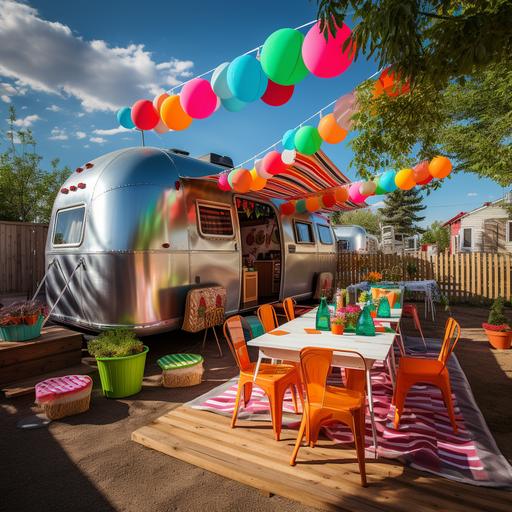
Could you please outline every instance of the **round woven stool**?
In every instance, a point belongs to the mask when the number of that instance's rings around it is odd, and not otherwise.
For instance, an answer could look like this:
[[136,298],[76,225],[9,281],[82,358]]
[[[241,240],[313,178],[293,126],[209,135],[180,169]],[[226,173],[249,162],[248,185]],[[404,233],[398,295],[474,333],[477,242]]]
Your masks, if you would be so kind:
[[181,387],[186,387],[200,384],[204,370],[203,367],[203,356],[196,354],[169,354],[157,360],[157,364],[162,368],[162,382],[164,387],[172,388]]

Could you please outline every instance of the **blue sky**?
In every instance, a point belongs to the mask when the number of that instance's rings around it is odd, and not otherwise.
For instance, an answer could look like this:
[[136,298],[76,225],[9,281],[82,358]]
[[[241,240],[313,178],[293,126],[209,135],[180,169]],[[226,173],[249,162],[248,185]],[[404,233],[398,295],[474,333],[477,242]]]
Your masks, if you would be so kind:
[[[8,105],[16,106],[20,127],[31,127],[46,164],[55,157],[73,168],[106,152],[140,144],[139,133],[116,133],[115,109],[144,97],[151,99],[158,90],[167,89],[196,74],[200,74],[261,44],[270,33],[282,27],[295,27],[313,20],[316,14],[316,1],[303,0],[243,2],[231,0],[194,2],[94,0],[66,2],[57,0],[33,1],[23,4],[0,1],[0,127],[5,130]],[[327,80],[309,76],[296,87],[292,100],[282,107],[270,107],[258,101],[238,113],[230,113],[221,109],[208,119],[194,122],[188,130],[160,135],[149,133],[146,138],[147,145],[182,148],[197,156],[210,152],[229,155],[238,164],[278,140],[288,128],[295,126],[328,103],[347,92],[377,70],[375,64],[360,58],[342,76]],[[503,190],[493,182],[462,173],[444,182],[442,189],[425,198],[427,207],[425,225],[436,219],[447,219],[461,210],[466,211],[500,197]],[[323,148],[336,165],[352,179],[356,176],[348,167],[352,153],[345,142],[333,146],[324,144]],[[383,198],[373,198],[374,204]]]

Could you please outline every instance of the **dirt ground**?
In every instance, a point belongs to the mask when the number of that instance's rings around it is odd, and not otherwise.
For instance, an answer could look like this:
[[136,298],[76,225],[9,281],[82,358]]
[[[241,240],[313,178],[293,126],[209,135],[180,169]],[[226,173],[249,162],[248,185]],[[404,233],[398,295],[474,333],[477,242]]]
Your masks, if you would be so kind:
[[[224,344],[224,357],[218,357],[214,340],[209,338],[205,353],[206,369],[204,382],[200,386],[179,390],[165,389],[155,385],[159,374],[156,359],[166,353],[200,350],[200,336],[177,332],[145,339],[150,348],[143,391],[132,399],[110,400],[101,396],[97,380],[90,410],[82,415],[66,418],[39,429],[27,430],[17,428],[17,423],[35,413],[32,396],[0,400],[0,511],[24,511],[146,511],[158,512],[171,511],[293,511],[312,510],[277,496],[269,498],[255,490],[139,445],[130,440],[131,432],[180,404],[188,401],[225,381],[237,373],[230,353]],[[472,387],[475,397],[500,448],[507,459],[512,462],[512,351],[495,351],[487,344],[480,326],[488,314],[485,309],[467,306],[454,306],[451,313],[463,326],[462,338],[455,351]],[[432,337],[441,337],[446,313],[440,311],[436,323],[422,319],[425,335]],[[404,332],[414,335],[412,324],[406,319]]]

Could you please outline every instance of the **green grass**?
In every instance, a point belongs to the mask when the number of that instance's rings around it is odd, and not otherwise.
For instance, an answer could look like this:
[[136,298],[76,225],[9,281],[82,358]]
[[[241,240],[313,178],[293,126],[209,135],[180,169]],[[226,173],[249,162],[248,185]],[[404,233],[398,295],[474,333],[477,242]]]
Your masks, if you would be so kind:
[[143,343],[137,338],[134,332],[127,329],[114,329],[103,332],[96,338],[88,342],[88,351],[92,356],[100,358],[103,357],[123,357],[141,353],[144,349]]

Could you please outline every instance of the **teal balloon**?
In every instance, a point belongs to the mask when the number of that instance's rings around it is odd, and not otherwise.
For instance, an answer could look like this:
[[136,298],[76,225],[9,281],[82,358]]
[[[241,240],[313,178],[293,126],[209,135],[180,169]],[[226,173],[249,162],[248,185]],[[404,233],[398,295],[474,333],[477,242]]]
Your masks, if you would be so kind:
[[119,125],[123,127],[128,129],[132,129],[135,128],[135,124],[133,122],[131,115],[131,108],[129,107],[123,107],[117,111],[117,118]]
[[316,127],[307,125],[298,129],[295,135],[294,139],[295,149],[299,152],[305,155],[312,155],[320,149],[322,142],[322,140]]
[[296,203],[295,207],[297,213],[305,213],[307,210],[306,205],[306,201],[303,199],[299,200],[297,200]]
[[230,63],[228,62],[224,62],[217,67],[214,71],[212,75],[211,81],[211,85],[213,90],[218,97],[222,99],[227,99],[232,98],[233,94],[230,90],[227,83],[227,70]]
[[379,178],[379,187],[387,193],[393,192],[398,188],[395,182],[395,178],[396,174],[395,171],[385,171]]
[[265,93],[268,83],[268,79],[263,70],[259,61],[253,55],[242,55],[233,60],[229,65],[227,71],[227,84],[233,95],[240,100],[247,103],[258,100]]
[[291,150],[295,149],[295,144],[294,140],[297,129],[290,129],[285,132],[285,133],[282,138],[282,144],[285,149]]
[[242,110],[248,104],[244,102],[233,96],[232,97],[225,99],[221,99],[221,103],[223,107],[227,110],[231,112],[238,112]]
[[381,187],[380,182],[380,176],[375,179],[375,181],[377,186],[374,194],[377,195],[382,195],[387,193],[385,189]]

